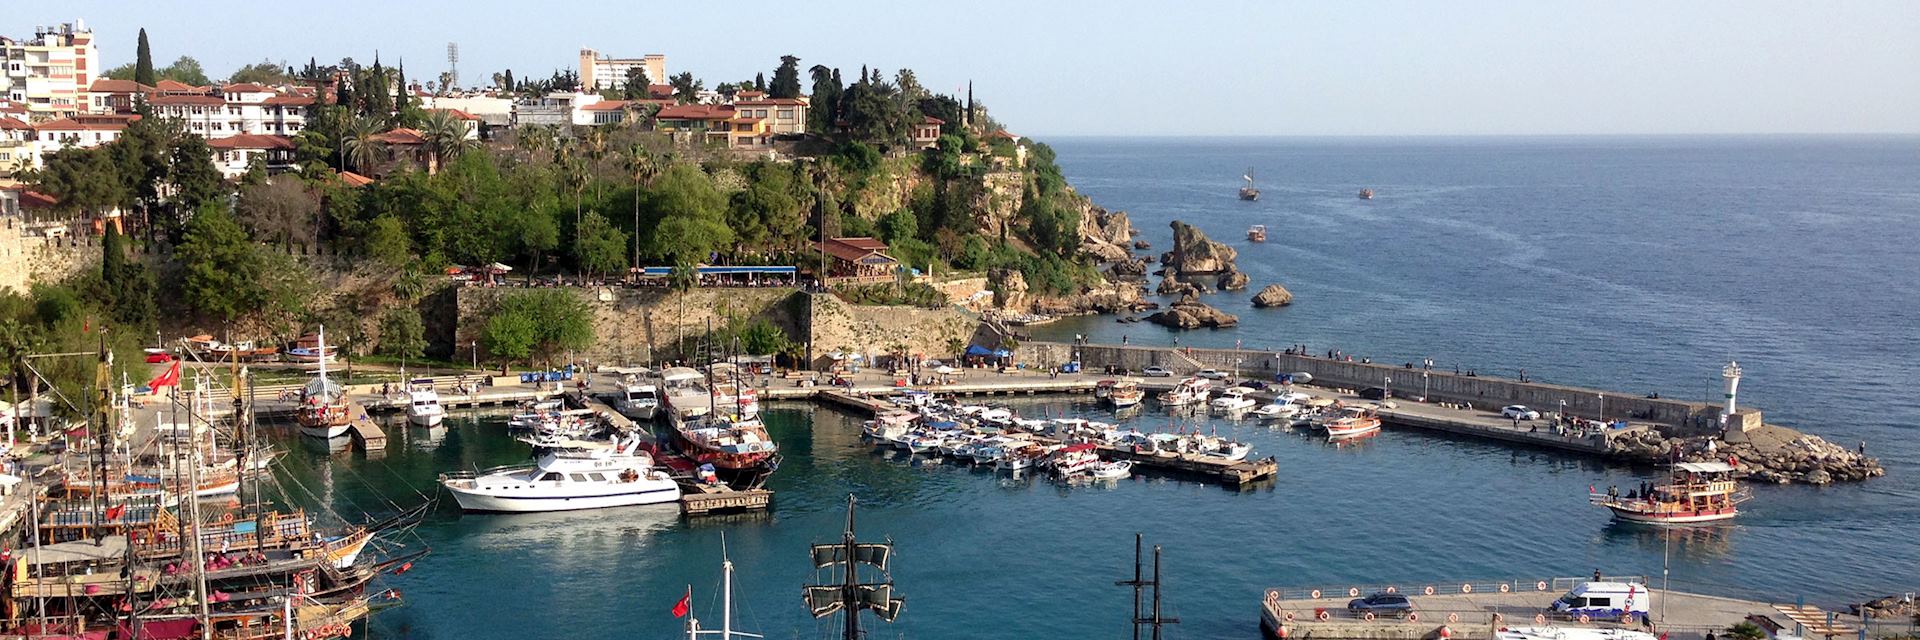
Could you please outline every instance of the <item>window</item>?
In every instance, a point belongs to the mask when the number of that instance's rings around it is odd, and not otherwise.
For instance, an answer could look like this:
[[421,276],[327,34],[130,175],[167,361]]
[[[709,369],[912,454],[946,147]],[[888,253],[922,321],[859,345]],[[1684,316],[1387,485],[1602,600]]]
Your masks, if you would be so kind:
[[1589,598],[1587,601],[1587,607],[1606,608],[1610,607],[1610,598]]
[[782,120],[791,120],[795,117],[793,109],[782,109],[777,111],[777,117]]
[[562,475],[556,472],[546,472],[540,479],[541,481],[554,482],[558,482],[563,479]]
[[606,476],[601,473],[597,472],[591,472],[587,474],[593,481],[598,482],[606,482]]
[[586,477],[582,474],[578,473],[569,474],[569,478],[573,481],[583,483],[588,481]]

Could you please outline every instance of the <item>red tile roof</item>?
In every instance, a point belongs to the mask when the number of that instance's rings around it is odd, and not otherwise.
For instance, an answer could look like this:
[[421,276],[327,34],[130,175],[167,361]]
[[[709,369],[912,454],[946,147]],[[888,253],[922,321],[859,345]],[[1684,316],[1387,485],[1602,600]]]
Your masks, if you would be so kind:
[[689,104],[685,105],[674,105],[661,108],[655,119],[668,120],[721,120],[733,118],[735,110],[733,106],[727,105]]
[[395,145],[421,145],[427,143],[424,137],[417,129],[405,128],[398,128],[374,135],[374,139],[382,144]]
[[293,150],[295,146],[291,139],[285,136],[254,134],[240,134],[206,141],[208,145],[212,149],[227,150],[247,149],[252,150]]
[[657,98],[671,98],[674,94],[674,88],[668,84],[648,84],[647,91],[650,97]]
[[339,171],[337,177],[341,182],[349,187],[358,187],[373,183],[373,179],[356,173],[345,171]]
[[22,208],[31,209],[50,209],[58,204],[59,199],[51,195],[45,194],[30,190],[19,189],[19,204]]
[[847,238],[831,238],[821,243],[817,243],[823,251],[841,260],[853,262],[875,253],[884,254],[888,247],[885,243],[870,237],[851,237]]
[[118,131],[123,129],[133,120],[139,116],[117,117],[94,115],[87,115],[49,121],[33,126],[37,131]]
[[630,101],[622,100],[605,100],[582,107],[582,111],[615,111],[622,110],[630,104]]
[[271,88],[255,83],[240,83],[221,86],[221,91],[228,93],[260,93],[265,92],[270,93],[275,91]]
[[34,128],[25,122],[11,117],[0,117],[0,129],[30,130]]
[[1001,138],[1013,140],[1017,140],[1021,137],[1004,130],[1000,130],[987,135],[991,138]]
[[148,104],[163,106],[184,105],[199,105],[203,106],[216,105],[225,105],[225,100],[219,96],[199,94],[161,94],[148,98]]
[[925,116],[923,120],[923,124],[934,124],[936,125],[945,124],[945,121],[931,116]]
[[312,95],[299,95],[278,95],[268,98],[259,104],[270,106],[279,106],[283,105],[294,106],[314,105],[315,99]]
[[737,101],[734,105],[741,106],[794,106],[807,104],[799,99],[789,98],[773,98],[771,99]]
[[755,90],[744,90],[737,93],[738,96],[749,99],[756,99],[766,96],[766,92]]
[[459,109],[447,108],[434,108],[424,110],[427,112],[445,112],[455,118],[462,120],[480,120],[480,118]]
[[169,79],[162,79],[156,83],[155,88],[160,91],[165,92],[205,92],[207,88],[189,85]]
[[153,87],[143,85],[131,80],[99,79],[90,86],[89,91],[95,93],[141,93],[153,91]]

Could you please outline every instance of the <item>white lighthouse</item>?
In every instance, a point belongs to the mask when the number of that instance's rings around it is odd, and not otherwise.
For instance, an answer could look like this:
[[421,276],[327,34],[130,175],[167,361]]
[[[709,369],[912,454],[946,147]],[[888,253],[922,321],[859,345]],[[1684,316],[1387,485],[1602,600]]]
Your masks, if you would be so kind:
[[1742,374],[1742,370],[1736,361],[1731,361],[1721,370],[1725,383],[1724,406],[1721,416],[1722,426],[1726,423],[1736,410],[1737,390]]

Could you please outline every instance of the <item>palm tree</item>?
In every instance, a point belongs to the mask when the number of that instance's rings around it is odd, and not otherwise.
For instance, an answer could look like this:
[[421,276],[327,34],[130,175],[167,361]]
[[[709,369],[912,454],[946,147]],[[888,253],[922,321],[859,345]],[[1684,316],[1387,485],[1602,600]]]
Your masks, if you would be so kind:
[[634,181],[633,216],[633,266],[637,268],[640,264],[640,238],[639,234],[640,216],[640,197],[639,192],[642,181],[651,179],[657,170],[655,163],[642,145],[634,144],[628,150],[626,156],[626,168]]
[[426,141],[429,151],[440,166],[444,166],[470,149],[477,147],[477,141],[467,138],[468,128],[466,123],[445,110],[435,110],[428,113],[422,123],[422,134]]
[[669,273],[668,285],[670,289],[676,293],[680,309],[679,317],[675,319],[676,335],[675,349],[679,350],[684,337],[682,333],[684,326],[681,321],[685,319],[685,294],[698,285],[697,267],[691,262],[680,256],[676,256],[674,264]]
[[[602,128],[596,127],[591,130],[586,139],[586,144],[588,152],[588,157],[592,162],[590,169],[598,170],[600,161],[605,157],[608,147],[606,136]],[[599,181],[594,181],[597,202],[601,197],[601,186]]]
[[343,154],[356,171],[369,174],[371,168],[379,159],[383,146],[378,137],[382,124],[373,118],[364,116],[349,119],[345,124],[341,142]]

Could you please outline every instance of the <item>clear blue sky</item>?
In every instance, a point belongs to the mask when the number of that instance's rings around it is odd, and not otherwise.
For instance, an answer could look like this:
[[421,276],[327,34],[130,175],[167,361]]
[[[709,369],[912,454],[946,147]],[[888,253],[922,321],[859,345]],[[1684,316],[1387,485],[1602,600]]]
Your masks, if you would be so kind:
[[978,0],[963,2],[656,2],[335,0],[321,3],[118,0],[5,1],[0,32],[28,36],[33,26],[83,18],[96,31],[109,66],[133,60],[136,29],[147,27],[160,65],[182,54],[196,56],[217,79],[247,61],[372,60],[376,48],[388,65],[404,57],[411,78],[429,79],[445,68],[444,44],[459,41],[467,83],[508,67],[524,78],[572,67],[582,45],[620,56],[665,53],[671,73],[688,69],[711,85],[770,71],[783,53],[842,68],[850,78],[863,63],[890,70],[909,66],[929,88],[948,92],[972,80],[977,97],[1014,131],[1031,134],[1200,135],[1612,134],[1715,133],[1920,133],[1920,1],[1662,1],[1206,2]]

